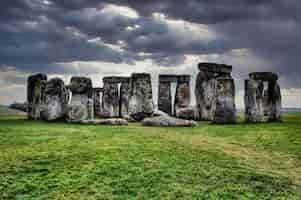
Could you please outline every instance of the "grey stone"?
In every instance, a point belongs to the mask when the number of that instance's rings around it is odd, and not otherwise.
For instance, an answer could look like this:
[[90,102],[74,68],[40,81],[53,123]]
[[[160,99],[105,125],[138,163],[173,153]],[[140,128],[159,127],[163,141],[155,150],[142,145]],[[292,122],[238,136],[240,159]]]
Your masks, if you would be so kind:
[[150,118],[145,118],[142,123],[144,127],[145,126],[163,127],[193,127],[197,126],[197,123],[195,121],[191,121],[187,120],[179,119],[173,117],[167,116],[160,116],[156,117]]
[[199,119],[199,115],[198,110],[194,107],[185,107],[187,108],[183,108],[177,109],[176,113],[176,117],[181,119],[192,120],[197,120]]
[[147,117],[152,116],[154,109],[153,101],[152,96],[152,91],[151,78],[150,74],[142,73],[133,73],[131,79],[131,94],[129,106],[129,115],[135,119],[135,120],[140,121]]
[[45,96],[45,104],[42,110],[41,114],[42,118],[48,121],[53,121],[62,119],[66,117],[68,107],[69,95],[68,91],[64,84],[63,80],[62,80],[58,78],[53,78],[46,83]]
[[70,122],[80,122],[84,120],[87,120],[88,118],[88,112],[87,107],[83,104],[78,104],[76,105],[72,105],[68,106],[68,116],[67,120]]
[[155,109],[153,113],[153,117],[162,116],[170,116],[168,114],[163,111]]
[[216,93],[216,105],[214,113],[213,123],[219,124],[220,123],[224,124],[225,123],[234,123],[236,122],[236,118],[235,97],[235,88],[234,81],[233,79],[225,78],[227,79],[218,78],[217,80]]
[[282,120],[282,116],[281,109],[282,111],[281,104],[281,94],[280,87],[276,81],[270,81],[268,87],[268,92],[269,96],[268,101],[270,109],[269,115],[268,118],[269,122],[281,122]]
[[71,122],[77,122],[82,120],[93,119],[94,117],[93,93],[92,82],[90,78],[82,77],[72,77],[71,80],[71,84],[70,82],[69,88],[72,93],[71,103],[70,104],[68,110],[68,121]]
[[262,122],[263,118],[263,85],[262,81],[250,80],[246,80],[245,83],[245,111],[246,119],[245,119],[247,123],[253,123]]
[[121,83],[120,92],[120,117],[124,118],[128,116],[129,114],[129,103],[130,99],[131,91],[130,79],[128,78]]
[[254,73],[250,73],[249,76],[251,79],[265,81],[277,81],[278,79],[278,75],[274,73],[270,72],[252,72]]
[[281,103],[281,94],[280,87],[277,81],[278,75],[274,73],[270,72],[255,72],[249,74],[250,80],[246,80],[245,85],[245,94],[246,116],[246,122],[251,123],[261,122],[266,120],[263,116],[267,116],[268,121],[273,122],[282,122]]
[[93,88],[93,94],[94,92],[93,96],[94,102],[93,101],[94,107],[94,112],[95,116],[102,116],[102,103],[101,99],[102,99],[103,88]]
[[211,63],[199,63],[198,67],[200,71],[206,71],[216,73],[226,74],[230,74],[232,71],[232,66],[223,64]]
[[111,119],[106,119],[90,120],[86,120],[80,121],[81,124],[90,125],[106,125],[123,126],[127,126],[128,124],[127,120],[118,118],[109,118]]
[[161,82],[160,80],[159,84],[158,99],[158,109],[164,112],[170,114],[168,115],[172,115],[172,103],[171,90],[171,86],[170,82]]
[[103,117],[111,118],[115,117],[119,117],[120,107],[119,102],[120,104],[119,91],[119,84],[117,83],[113,83],[104,81],[103,87],[104,91],[103,90],[102,109],[103,110],[102,113]]
[[36,74],[28,77],[27,84],[27,111],[28,119],[40,119],[41,117],[41,110],[44,104],[45,100],[45,91],[47,79],[47,75],[43,74]]
[[196,82],[195,91],[196,100],[196,104],[198,111],[198,115],[200,120],[213,120],[214,110],[215,112],[216,96],[216,88],[217,82],[214,76],[211,72],[204,71],[200,71],[198,74]]
[[[165,74],[163,75],[159,75],[159,85],[158,102],[158,106],[159,110],[161,110],[169,114],[170,115],[175,115],[176,109],[184,108],[185,107],[189,106],[190,102],[190,75],[179,75]],[[176,89],[176,93],[174,97],[175,101],[173,103],[172,101],[171,86],[172,81],[173,82],[177,84]],[[172,111],[172,107],[174,108]],[[174,105],[171,104],[174,103]]]
[[179,80],[177,84],[176,92],[175,96],[174,109],[174,115],[176,115],[177,111],[180,109],[189,107],[191,98],[190,91],[190,86],[189,82],[185,81]]
[[67,87],[71,90],[72,94],[85,94],[90,98],[92,98],[93,92],[92,84],[92,80],[90,78],[84,77],[73,77],[72,76],[70,85]]

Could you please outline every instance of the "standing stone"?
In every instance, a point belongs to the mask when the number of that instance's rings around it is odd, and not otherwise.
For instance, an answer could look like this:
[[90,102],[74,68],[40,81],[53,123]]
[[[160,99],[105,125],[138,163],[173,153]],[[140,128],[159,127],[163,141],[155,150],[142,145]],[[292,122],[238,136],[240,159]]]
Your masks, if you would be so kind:
[[91,109],[91,105],[93,108],[93,95],[92,82],[90,78],[82,77],[73,77],[72,76],[71,81],[69,88],[71,90],[72,94],[71,102],[69,107],[68,114],[68,120],[71,122],[78,122],[84,120],[92,119],[94,118],[93,114],[93,109]]
[[269,93],[268,103],[271,110],[270,110],[268,118],[269,122],[280,122],[282,121],[281,106],[281,94],[280,87],[276,81],[270,81],[268,87],[268,95]]
[[38,74],[30,76],[29,77],[27,81],[27,111],[28,119],[40,119],[41,117],[41,110],[45,101],[45,91],[47,79],[47,75],[43,74]]
[[170,115],[172,115],[172,103],[171,90],[171,86],[170,82],[159,81],[158,101],[158,109],[161,111]]
[[187,76],[182,75],[184,76],[178,76],[176,92],[175,96],[174,109],[174,115],[177,116],[178,116],[177,114],[178,110],[189,107],[191,98],[190,91],[190,76],[185,75]]
[[245,83],[245,106],[246,122],[249,123],[253,123],[262,122],[263,118],[263,85],[262,81],[258,81],[254,80],[250,79],[252,80],[246,80]]
[[152,96],[152,91],[151,78],[150,74],[142,73],[133,73],[131,79],[131,94],[129,106],[129,113],[131,117],[138,121],[142,120],[146,117],[148,117],[152,115],[154,111],[154,108]]
[[216,94],[216,78],[215,80],[214,75],[212,72],[204,71],[200,71],[197,76],[195,92],[197,108],[199,112],[199,118],[202,120],[213,120],[214,110],[215,110]]
[[69,99],[69,94],[67,89],[64,84],[63,80],[62,80],[58,78],[53,78],[47,82],[45,92],[45,105],[41,114],[43,119],[47,120],[48,121],[52,121],[61,119],[65,118],[67,111],[67,107]]
[[236,121],[235,97],[235,88],[234,81],[233,79],[225,78],[218,78],[217,80],[216,95],[216,107],[214,112],[214,116],[213,123],[235,123]]
[[281,107],[281,94],[280,87],[277,81],[278,79],[278,75],[271,72],[254,72],[249,74],[250,79],[245,81],[245,94],[246,116],[246,122],[250,123],[251,122],[253,123],[265,121],[264,116],[267,116],[267,120],[271,122],[279,122],[282,120]]
[[94,103],[93,101],[94,107],[94,114],[97,116],[101,116],[102,114],[102,104],[101,102],[103,101],[101,101],[103,90],[102,88],[93,88],[93,95]]
[[114,83],[109,82],[104,79],[104,83],[103,88],[104,89],[103,96],[103,102],[102,100],[103,107],[102,105],[103,111],[103,116],[108,118],[119,117],[119,88],[118,83]]
[[123,82],[121,83],[120,92],[120,117],[125,118],[129,116],[129,101],[131,93],[130,78],[125,78]]
[[114,76],[110,77],[104,77],[103,82],[104,83],[103,90],[103,107],[102,105],[103,112],[103,116],[106,117],[110,118],[117,117],[128,117],[129,107],[129,99],[131,92],[130,77],[125,77]]

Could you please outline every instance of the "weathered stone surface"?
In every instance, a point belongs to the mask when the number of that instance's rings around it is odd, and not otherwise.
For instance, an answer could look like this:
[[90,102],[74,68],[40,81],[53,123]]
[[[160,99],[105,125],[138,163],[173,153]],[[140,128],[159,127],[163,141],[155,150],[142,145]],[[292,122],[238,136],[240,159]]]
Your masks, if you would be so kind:
[[263,85],[262,81],[250,80],[246,80],[245,83],[245,106],[246,122],[249,123],[253,123],[262,122],[263,118],[263,92]]
[[112,83],[120,83],[127,82],[125,83],[129,82],[130,78],[129,77],[117,76],[108,76],[110,77],[105,77],[103,78],[103,82]]
[[27,81],[27,109],[28,119],[40,119],[41,117],[42,106],[44,105],[45,99],[45,91],[47,79],[47,75],[43,74],[36,74],[29,77]]
[[268,121],[275,122],[279,122],[282,120],[281,107],[281,94],[280,87],[277,82],[278,75],[271,72],[255,72],[249,74],[250,80],[246,80],[245,93],[246,117],[246,122],[253,123],[265,121],[264,115],[268,117]]
[[193,121],[186,120],[174,118],[175,117],[165,116],[160,116],[156,117],[150,118],[145,118],[142,123],[144,127],[145,126],[149,126],[162,127],[193,127],[197,126],[197,123]]
[[71,102],[68,109],[68,121],[73,122],[77,122],[82,120],[93,119],[94,117],[93,90],[92,86],[92,82],[90,78],[82,77],[72,77],[71,80],[71,84],[70,82],[69,89],[71,90],[72,94]]
[[162,116],[170,116],[168,114],[160,110],[155,109],[153,113],[153,117]]
[[199,63],[198,67],[200,71],[206,71],[215,73],[230,74],[232,71],[232,66],[223,64],[211,63]]
[[168,115],[172,115],[172,103],[171,90],[171,86],[170,82],[159,82],[158,102],[158,109],[164,112],[170,114]]
[[236,118],[235,97],[235,89],[234,80],[232,79],[219,79],[221,78],[217,79],[216,94],[216,107],[214,113],[213,123],[234,123],[236,122]]
[[179,109],[185,108],[189,107],[191,98],[190,91],[190,86],[189,82],[184,81],[180,80],[179,80],[177,85],[175,97],[174,108],[174,115],[176,114]]
[[151,78],[150,74],[142,73],[133,73],[131,79],[131,94],[129,106],[129,112],[130,116],[134,118],[135,120],[140,121],[147,117],[151,116],[153,114],[154,108],[152,96],[152,91]]
[[274,81],[278,80],[278,75],[274,73],[270,72],[252,72],[254,73],[250,73],[249,76],[251,79],[265,81]]
[[61,119],[65,118],[65,117],[67,113],[67,109],[69,98],[69,94],[67,89],[64,84],[63,80],[62,80],[58,78],[53,78],[46,83],[45,96],[45,105],[41,113],[42,118],[48,121],[52,121]]
[[93,92],[92,84],[92,80],[90,78],[84,77],[72,77],[71,80],[71,84],[70,82],[69,89],[71,90],[72,94],[84,94],[88,95],[89,98],[92,98]]
[[281,104],[281,94],[280,87],[276,81],[270,81],[268,87],[268,105],[269,103],[270,110],[268,118],[269,122],[280,122],[282,121]]
[[120,92],[120,117],[124,118],[128,116],[129,114],[129,103],[130,99],[131,91],[130,79],[128,77],[125,82],[125,80],[121,83]]
[[120,109],[120,102],[119,91],[120,87],[119,83],[113,83],[104,81],[103,89],[104,89],[103,93],[102,106],[103,111],[102,113],[103,117],[113,118],[114,117],[119,117],[120,112],[119,107]]
[[[158,104],[158,108],[164,112],[168,113],[170,115],[175,115],[176,109],[184,108],[185,107],[189,106],[190,102],[190,75],[177,75],[165,74],[163,75],[159,75],[159,83]],[[176,89],[176,94],[171,94],[171,83],[173,82],[177,84]],[[174,98],[174,102],[172,102],[173,96]]]
[[177,109],[176,113],[176,117],[181,119],[192,120],[197,120],[199,119],[199,115],[198,110],[194,107],[185,107],[187,108],[183,108]]
[[93,101],[94,107],[94,112],[95,116],[102,116],[102,100],[101,102],[103,92],[103,88],[93,88],[93,94],[94,92],[93,96],[94,102]]
[[111,119],[106,119],[90,120],[86,120],[80,121],[81,124],[90,125],[105,125],[122,126],[127,126],[128,124],[127,120],[118,118],[109,118]]
[[80,122],[84,120],[87,120],[88,118],[88,112],[87,107],[83,104],[78,104],[76,105],[69,105],[68,108],[68,116],[67,121],[72,122]]
[[196,103],[199,114],[199,119],[202,120],[213,120],[214,110],[215,112],[216,94],[216,88],[217,82],[214,76],[211,72],[201,71],[198,74],[196,82],[195,93],[196,99]]

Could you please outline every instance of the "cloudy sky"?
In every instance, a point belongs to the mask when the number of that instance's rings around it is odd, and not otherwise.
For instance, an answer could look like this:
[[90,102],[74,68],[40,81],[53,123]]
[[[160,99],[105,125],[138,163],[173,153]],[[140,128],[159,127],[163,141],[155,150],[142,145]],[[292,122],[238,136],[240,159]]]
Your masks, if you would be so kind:
[[237,107],[243,107],[244,84],[243,80],[253,71],[272,71],[279,74],[283,97],[283,105],[287,107],[301,107],[301,60],[300,56],[301,48],[301,4],[300,0],[148,0],[15,0],[3,0],[0,7],[0,104],[8,104],[14,101],[24,101],[26,96],[26,79],[29,74],[40,72],[47,73],[51,77],[61,77],[68,83],[71,76],[78,75],[90,76],[93,80],[93,86],[101,86],[102,77],[110,75],[128,75],[133,72],[148,72],[152,74],[155,94],[157,89],[156,81],[159,73],[191,74],[194,80],[197,73],[197,62],[215,62],[233,65],[233,75],[236,81],[237,99]]

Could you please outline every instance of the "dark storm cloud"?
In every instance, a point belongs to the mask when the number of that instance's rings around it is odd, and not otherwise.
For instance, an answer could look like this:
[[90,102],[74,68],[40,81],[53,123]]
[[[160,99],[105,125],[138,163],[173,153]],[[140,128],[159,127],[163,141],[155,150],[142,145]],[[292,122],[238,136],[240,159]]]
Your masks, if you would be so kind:
[[[222,54],[233,49],[248,49],[259,58],[268,61],[272,66],[266,68],[280,73],[284,76],[296,76],[301,74],[299,53],[301,49],[300,36],[300,18],[301,3],[296,0],[229,0],[225,1],[217,0],[146,0],[142,1],[130,0],[109,0],[105,1],[93,0],[9,0],[1,3],[0,12],[0,64],[15,66],[19,69],[25,69],[29,71],[35,71],[41,66],[51,69],[52,63],[79,61],[100,61],[118,63],[129,63],[145,59],[150,59],[161,65],[180,65],[185,59],[184,54],[200,55],[205,54]],[[199,24],[207,25],[209,33],[202,33],[201,29],[189,29]],[[162,20],[156,20],[153,16],[154,12],[163,14],[167,17]],[[181,26],[171,25],[170,21],[183,20],[186,24]],[[294,86],[299,81],[286,78],[287,85]],[[114,8],[108,9],[108,5],[128,7],[122,10]],[[138,12],[137,16],[128,16],[129,12]],[[187,30],[182,26],[188,26]],[[199,33],[200,37],[195,37]],[[209,35],[213,38],[205,37]],[[179,26],[182,30],[178,31]]]

